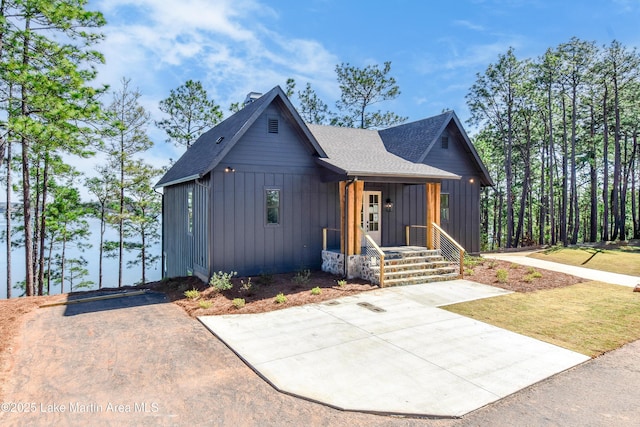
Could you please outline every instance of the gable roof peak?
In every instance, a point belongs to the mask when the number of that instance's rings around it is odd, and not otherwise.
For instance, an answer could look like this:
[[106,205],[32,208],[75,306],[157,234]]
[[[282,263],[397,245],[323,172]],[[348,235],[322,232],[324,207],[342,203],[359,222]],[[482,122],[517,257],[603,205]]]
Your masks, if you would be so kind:
[[258,97],[238,111],[221,122],[211,129],[201,135],[196,141],[178,160],[160,180],[156,185],[156,188],[172,185],[200,178],[215,168],[262,114],[277,98],[281,101],[280,105],[305,136],[316,152],[321,157],[326,157],[326,154],[317,142],[280,86],[276,86],[268,92]]

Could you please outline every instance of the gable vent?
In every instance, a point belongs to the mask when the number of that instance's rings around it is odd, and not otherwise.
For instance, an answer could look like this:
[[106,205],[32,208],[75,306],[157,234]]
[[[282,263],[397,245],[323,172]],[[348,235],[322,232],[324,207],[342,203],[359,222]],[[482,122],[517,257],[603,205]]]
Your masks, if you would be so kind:
[[279,133],[279,122],[277,118],[269,118],[268,121],[268,133],[275,134]]

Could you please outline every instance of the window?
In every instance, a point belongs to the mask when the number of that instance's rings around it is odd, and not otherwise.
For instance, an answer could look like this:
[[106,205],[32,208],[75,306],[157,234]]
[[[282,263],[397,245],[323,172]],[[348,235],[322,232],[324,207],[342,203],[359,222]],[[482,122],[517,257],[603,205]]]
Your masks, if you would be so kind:
[[449,141],[448,136],[442,136],[441,139],[441,148],[444,149],[448,149],[448,143]]
[[276,225],[280,224],[280,190],[276,189],[266,189],[266,225]]
[[193,190],[189,189],[187,193],[187,211],[188,209],[187,215],[188,225],[187,223],[188,234],[192,234],[193,232]]
[[279,122],[277,118],[268,118],[268,133],[273,134],[277,134],[279,131]]
[[449,194],[445,194],[443,193],[440,197],[440,220],[443,221],[449,221],[450,216],[449,213]]

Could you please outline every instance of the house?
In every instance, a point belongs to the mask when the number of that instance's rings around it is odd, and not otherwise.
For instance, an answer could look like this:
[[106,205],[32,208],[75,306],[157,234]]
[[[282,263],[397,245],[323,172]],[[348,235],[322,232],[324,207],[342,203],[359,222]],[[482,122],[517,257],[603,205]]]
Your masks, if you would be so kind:
[[202,135],[156,184],[163,189],[163,276],[170,277],[194,274],[206,281],[216,271],[236,271],[241,275],[294,271],[303,268],[318,269],[370,278],[376,282],[382,281],[384,265],[391,272],[389,260],[398,257],[403,248],[441,249],[440,239],[449,235],[470,253],[480,251],[480,189],[493,184],[487,171],[454,112],[446,112],[437,116],[379,131],[305,124],[280,87],[276,87],[264,95],[252,93],[242,109]]

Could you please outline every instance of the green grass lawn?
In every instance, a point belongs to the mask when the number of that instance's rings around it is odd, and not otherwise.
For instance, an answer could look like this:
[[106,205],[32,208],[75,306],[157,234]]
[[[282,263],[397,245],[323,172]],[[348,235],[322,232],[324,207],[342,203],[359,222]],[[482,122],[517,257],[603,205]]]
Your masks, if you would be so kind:
[[498,297],[484,299],[442,307],[447,310],[578,352],[593,357],[620,347],[625,344],[640,339],[640,293],[632,291],[632,288],[598,282],[588,282],[566,287],[528,293],[515,293]]
[[624,248],[618,249],[578,248],[559,248],[555,247],[543,252],[531,254],[530,257],[569,265],[578,266],[599,270],[631,275],[640,276],[640,247],[629,246]]

